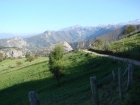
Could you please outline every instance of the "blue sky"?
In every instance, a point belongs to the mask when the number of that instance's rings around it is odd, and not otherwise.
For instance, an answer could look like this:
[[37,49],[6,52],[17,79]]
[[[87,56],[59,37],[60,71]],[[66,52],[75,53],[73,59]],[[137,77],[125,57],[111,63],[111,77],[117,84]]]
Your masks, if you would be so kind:
[[100,24],[104,24],[117,22],[126,22],[130,20],[140,19],[140,0],[0,0],[0,33],[11,33],[20,35],[24,35],[34,33],[41,33],[47,30],[59,30],[59,29],[75,25],[88,26],[96,26]]

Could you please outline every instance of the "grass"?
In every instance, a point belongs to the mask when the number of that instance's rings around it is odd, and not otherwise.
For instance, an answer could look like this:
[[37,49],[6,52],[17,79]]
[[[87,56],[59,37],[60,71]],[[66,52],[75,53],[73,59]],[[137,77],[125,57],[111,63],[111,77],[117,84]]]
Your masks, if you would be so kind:
[[[46,61],[46,58],[45,57],[41,57],[39,58],[38,58],[34,60],[31,62],[26,61],[26,58],[18,59],[8,59],[4,60],[1,62],[0,63],[0,74],[6,73],[11,71],[23,68],[40,62]],[[17,65],[17,62],[21,62],[22,64],[21,65]]]
[[125,38],[123,38],[114,42],[110,43],[106,46],[108,46],[108,49],[105,49],[104,46],[100,46],[99,48],[92,48],[89,50],[94,51],[100,53],[102,53],[112,55],[123,57],[132,59],[139,60],[140,62],[140,33],[136,33],[138,34],[133,34]]
[[[91,54],[87,54],[83,52],[74,52],[76,53],[71,53],[67,54],[63,57],[63,61],[65,68],[65,76],[60,80],[61,86],[57,87],[56,81],[52,74],[50,72],[48,66],[48,58],[42,58],[37,60],[36,63],[30,64],[26,64],[29,66],[18,67],[13,70],[13,71],[1,74],[4,70],[0,70],[0,100],[4,101],[0,101],[0,105],[5,105],[9,103],[11,104],[9,105],[18,105],[21,100],[23,105],[29,105],[28,96],[28,92],[32,90],[36,91],[39,95],[42,105],[48,103],[51,105],[66,105],[71,104],[82,105],[92,105],[91,98],[91,92],[89,86],[89,78],[93,76],[96,76],[99,84],[100,95],[98,96],[102,97],[103,94],[102,90],[104,90],[105,86],[105,85],[109,85],[107,83],[108,79],[105,79],[106,76],[111,75],[111,71],[114,70],[116,73],[119,66],[120,67],[121,66],[124,70],[126,66],[123,62],[119,61],[115,61],[111,59],[99,57]],[[43,102],[46,100],[51,97],[50,96],[50,89],[51,91],[52,97],[55,97],[61,94],[69,92],[72,94],[51,101]],[[135,83],[138,83],[138,78],[140,77],[137,77],[140,73],[139,70],[138,72],[139,67],[136,67],[136,73],[137,71],[136,77],[137,82]],[[113,103],[117,98],[118,100],[118,94],[116,95],[115,93],[114,99],[111,99]],[[130,90],[135,95],[134,90]],[[135,89],[139,87],[135,85]],[[82,87],[84,87],[82,89],[78,89]],[[5,62],[5,65],[9,65],[7,64]],[[101,97],[101,99],[102,103],[103,101]],[[127,98],[131,98],[131,96]],[[7,63],[10,62],[9,60]]]

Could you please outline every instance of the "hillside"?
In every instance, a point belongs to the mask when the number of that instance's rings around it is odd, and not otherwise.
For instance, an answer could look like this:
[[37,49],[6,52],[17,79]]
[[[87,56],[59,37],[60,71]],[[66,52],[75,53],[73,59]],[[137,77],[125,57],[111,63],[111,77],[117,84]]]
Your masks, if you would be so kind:
[[96,38],[92,38],[86,41],[77,42],[73,43],[71,43],[71,45],[73,48],[74,49],[86,48],[90,48],[88,47],[93,46],[96,39],[101,39],[103,42],[104,43],[111,41],[115,41],[116,40],[121,36],[122,36],[123,30],[124,32],[124,27],[122,27],[106,34],[100,36],[94,37]]
[[[122,102],[119,101],[119,95],[117,89],[118,91],[116,84],[112,83],[110,84],[111,79],[112,81],[112,77],[111,73],[113,69],[117,74],[118,67],[122,67],[123,71],[123,73],[127,66],[127,64],[126,63],[119,61],[115,61],[112,59],[104,58],[82,52],[73,52],[75,53],[70,53],[65,55],[63,59],[64,63],[65,71],[65,76],[60,80],[61,85],[60,87],[56,87],[56,81],[53,77],[48,68],[48,59],[46,58],[38,58],[33,64],[27,63],[30,65],[26,66],[20,67],[13,66],[14,70],[9,72],[8,71],[12,68],[7,68],[5,73],[5,69],[1,70],[0,71],[0,83],[1,81],[0,88],[0,100],[4,100],[0,102],[1,105],[10,104],[17,105],[21,103],[24,105],[28,105],[29,101],[27,96],[29,91],[33,90],[37,92],[39,96],[42,105],[46,104],[51,105],[58,105],[56,104],[65,105],[73,104],[80,105],[84,104],[91,105],[92,105],[92,97],[90,88],[89,83],[89,78],[93,76],[97,76],[100,103],[104,105],[104,102],[111,104],[111,103],[115,103],[116,105],[120,105],[120,102],[124,105],[133,105],[134,103],[138,103],[139,97],[140,96],[137,90],[140,86],[138,80],[140,72],[139,71],[140,67],[134,66],[135,70],[134,75],[134,82],[132,87],[128,92],[124,94],[125,98]],[[114,91],[115,89],[114,93],[111,88],[108,92],[113,92],[113,94],[108,96],[108,93],[106,93],[108,86],[114,88],[111,86],[115,86]],[[8,61],[2,62],[0,62],[0,66],[1,65],[3,64],[8,65],[12,62],[12,64],[16,63],[13,59],[12,61],[7,62]],[[49,100],[52,96],[53,100]],[[135,97],[134,101],[131,97]],[[125,85],[124,83],[124,87],[125,89]],[[126,78],[125,76],[124,79]],[[23,63],[24,66],[24,62]]]
[[97,47],[91,47],[90,50],[93,51],[100,53],[109,54],[109,55],[113,55],[122,57],[127,58],[138,60],[140,61],[140,34],[139,32],[135,34],[124,35],[118,40],[114,42],[110,43],[108,43],[104,45]]
[[[125,29],[127,26],[127,25],[120,28],[114,30],[106,34],[101,35],[94,38],[89,39],[89,40],[77,42],[71,43],[70,44],[73,48],[74,50],[77,49],[90,48],[88,47],[94,46],[94,43],[96,39],[98,39],[103,40],[101,41],[105,44],[116,41],[117,40],[123,36],[124,36],[123,33]],[[135,28],[135,32],[133,33],[138,32],[140,31],[140,25],[136,25],[134,26]]]

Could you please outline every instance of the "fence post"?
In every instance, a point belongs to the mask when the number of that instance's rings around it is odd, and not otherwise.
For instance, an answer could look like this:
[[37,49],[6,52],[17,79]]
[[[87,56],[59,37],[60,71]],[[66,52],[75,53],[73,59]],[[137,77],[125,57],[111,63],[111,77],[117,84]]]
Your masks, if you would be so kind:
[[94,98],[93,101],[94,99],[94,104],[97,105],[99,105],[98,95],[97,84],[96,80],[96,76],[92,77],[90,77],[90,82],[92,94]]
[[22,105],[22,101],[20,97],[19,99],[20,103],[20,105]]
[[29,102],[30,100],[30,105],[40,105],[40,103],[38,95],[35,91],[30,91],[28,94]]
[[68,94],[71,94],[71,90],[69,86],[68,89]]
[[50,95],[51,101],[53,99],[52,95],[52,91],[50,89]]
[[122,83],[122,69],[120,67],[118,70],[118,82],[119,90],[120,100],[122,100],[123,96]]
[[134,69],[134,65],[132,61],[131,68],[131,84],[133,80]]
[[129,63],[128,72],[128,77],[127,86],[126,90],[128,90],[130,88],[131,82],[131,65]]
[[123,74],[123,78],[124,77],[128,69],[128,67],[127,67]]
[[113,69],[112,71],[113,81],[115,81],[116,80],[115,75],[115,73]]

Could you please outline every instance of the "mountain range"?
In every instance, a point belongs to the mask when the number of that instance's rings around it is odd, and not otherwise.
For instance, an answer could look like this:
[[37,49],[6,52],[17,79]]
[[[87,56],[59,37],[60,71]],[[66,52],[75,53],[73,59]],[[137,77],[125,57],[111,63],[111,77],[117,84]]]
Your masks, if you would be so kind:
[[[100,38],[105,41],[105,40],[107,41],[111,40],[115,40],[120,36],[121,36],[123,31],[125,27],[125,25],[129,25],[130,24],[135,25],[140,24],[140,19],[138,19],[136,20],[123,23],[115,23],[103,25],[100,25],[95,27],[91,26],[87,26],[85,27],[77,25],[61,29],[57,31],[52,31],[48,30],[44,32],[37,35],[34,35],[30,37],[25,38],[17,37],[2,39],[0,39],[0,46],[1,48],[6,47],[10,47],[25,48],[31,50],[37,50],[47,48],[45,47],[53,45],[61,41],[65,41],[69,43],[72,47],[77,48],[82,45],[87,46],[89,46],[94,43],[95,39]],[[2,37],[3,35],[4,34],[0,34]],[[81,43],[83,44],[80,44]]]

